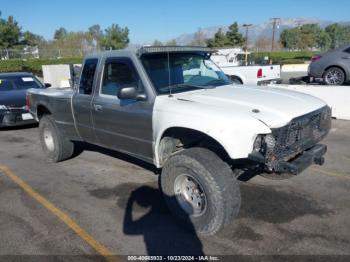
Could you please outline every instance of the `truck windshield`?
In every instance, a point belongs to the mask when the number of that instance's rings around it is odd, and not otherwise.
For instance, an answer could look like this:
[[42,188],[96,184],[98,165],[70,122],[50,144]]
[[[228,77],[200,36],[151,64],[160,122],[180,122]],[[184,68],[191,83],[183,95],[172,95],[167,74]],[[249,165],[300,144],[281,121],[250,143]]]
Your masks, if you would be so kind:
[[0,77],[0,91],[7,91],[20,90],[24,90],[32,88],[44,88],[43,84],[40,83],[35,77],[29,76],[8,76],[4,77]]
[[205,54],[193,53],[168,53],[162,53],[160,54],[153,54],[143,55],[141,58],[143,64],[154,86],[159,94],[179,93],[182,92],[191,91],[197,89],[213,88],[217,86],[230,84],[231,82],[226,76]]

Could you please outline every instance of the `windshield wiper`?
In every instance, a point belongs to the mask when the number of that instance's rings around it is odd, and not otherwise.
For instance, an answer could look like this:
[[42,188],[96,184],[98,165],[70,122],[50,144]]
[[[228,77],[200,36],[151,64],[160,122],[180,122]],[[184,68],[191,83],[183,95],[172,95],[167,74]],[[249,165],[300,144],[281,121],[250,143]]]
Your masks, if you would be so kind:
[[207,83],[207,84],[211,86],[213,85],[217,85],[217,86],[221,85],[225,85],[229,84],[225,81],[220,79],[214,79],[216,80],[212,80]]
[[217,86],[211,85],[207,85],[203,86],[201,85],[197,85],[182,83],[184,84],[177,84],[169,86],[167,87],[170,88],[185,87],[195,88],[202,89],[212,89],[216,87]]

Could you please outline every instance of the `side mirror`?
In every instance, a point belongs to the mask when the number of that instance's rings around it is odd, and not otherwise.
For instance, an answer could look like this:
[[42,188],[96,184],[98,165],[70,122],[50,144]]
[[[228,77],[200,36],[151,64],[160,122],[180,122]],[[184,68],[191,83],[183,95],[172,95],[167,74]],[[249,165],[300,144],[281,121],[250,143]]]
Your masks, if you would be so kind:
[[124,88],[120,88],[117,94],[117,97],[122,100],[123,99],[131,99],[135,100],[140,101],[146,100],[146,95],[144,94],[139,94],[136,87],[122,87]]
[[44,84],[45,88],[48,88],[52,86],[50,83],[46,83]]

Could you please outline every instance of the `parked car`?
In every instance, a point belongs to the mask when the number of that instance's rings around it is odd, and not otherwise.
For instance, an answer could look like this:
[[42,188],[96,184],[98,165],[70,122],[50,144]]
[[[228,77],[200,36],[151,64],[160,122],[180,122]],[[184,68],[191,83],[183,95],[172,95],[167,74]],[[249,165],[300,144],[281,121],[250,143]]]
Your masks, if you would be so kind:
[[295,176],[312,164],[323,164],[326,146],[319,143],[329,131],[331,122],[331,109],[322,101],[312,96],[296,92],[276,89],[233,85],[227,77],[210,59],[212,49],[195,47],[143,47],[136,53],[129,51],[109,51],[85,57],[79,85],[74,89],[29,89],[27,102],[30,111],[39,122],[40,139],[43,149],[49,159],[55,163],[72,157],[74,149],[74,141],[84,141],[122,152],[150,163],[161,169],[160,182],[162,192],[171,212],[186,224],[192,224],[199,234],[215,234],[238,215],[241,202],[239,183],[236,178],[241,172],[236,168],[240,164],[246,169],[252,168],[262,174],[268,174],[273,178],[282,178],[286,175]]
[[15,126],[36,123],[36,121],[26,108],[26,94],[27,90],[31,88],[38,89],[44,89],[45,87],[33,74],[29,73],[19,72],[13,73],[1,73],[0,76],[0,127],[11,126]]
[[[226,75],[228,75],[232,82],[236,84],[262,85],[266,85],[272,83],[281,83],[281,69],[280,65],[267,65],[253,64],[245,65],[244,62],[245,53],[242,49],[238,48],[225,48],[221,49],[217,49],[215,53],[210,57],[220,68]],[[247,53],[248,57],[251,54]]]
[[311,62],[308,69],[308,75],[316,80],[322,80],[325,84],[330,85],[342,85],[345,83],[350,81],[350,45],[332,50],[324,54],[312,57]]

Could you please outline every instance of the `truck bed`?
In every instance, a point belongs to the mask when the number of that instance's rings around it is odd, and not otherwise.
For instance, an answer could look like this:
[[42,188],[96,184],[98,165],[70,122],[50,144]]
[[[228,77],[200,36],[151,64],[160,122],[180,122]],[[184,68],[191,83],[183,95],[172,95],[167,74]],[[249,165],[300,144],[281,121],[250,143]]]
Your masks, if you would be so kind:
[[32,113],[36,120],[39,120],[42,113],[44,112],[40,112],[41,106],[47,108],[51,114],[54,114],[54,118],[57,124],[62,127],[67,136],[79,139],[75,127],[72,109],[71,101],[74,91],[69,88],[65,89],[59,88],[49,88],[47,89],[29,89],[27,92],[27,105],[30,113]]

